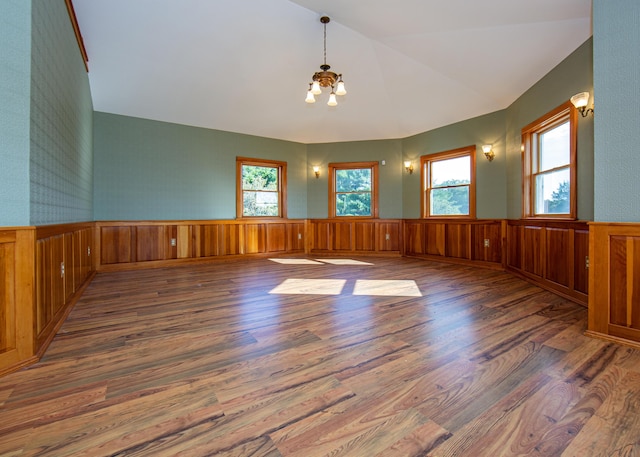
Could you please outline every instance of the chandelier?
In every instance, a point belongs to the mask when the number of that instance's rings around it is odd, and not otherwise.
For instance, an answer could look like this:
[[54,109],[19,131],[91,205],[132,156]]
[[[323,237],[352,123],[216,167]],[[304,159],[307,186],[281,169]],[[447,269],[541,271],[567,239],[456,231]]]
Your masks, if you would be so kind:
[[326,62],[326,24],[330,22],[330,18],[326,16],[321,16],[320,21],[324,27],[324,62],[320,67],[321,71],[315,72],[312,78],[313,83],[309,83],[309,87],[305,101],[308,103],[315,103],[315,95],[318,95],[322,93],[322,88],[331,88],[331,92],[327,104],[330,106],[336,106],[337,104],[336,95],[344,95],[347,93],[342,78],[342,74],[337,74],[334,72],[330,71],[330,67]]

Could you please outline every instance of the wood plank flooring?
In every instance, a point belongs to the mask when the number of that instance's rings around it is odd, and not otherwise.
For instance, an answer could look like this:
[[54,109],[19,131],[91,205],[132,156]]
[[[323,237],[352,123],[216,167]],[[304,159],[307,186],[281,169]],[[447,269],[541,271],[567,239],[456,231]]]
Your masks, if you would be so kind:
[[0,379],[0,456],[358,456],[621,456],[640,456],[640,351],[585,337],[587,310],[503,272],[403,258],[359,258],[356,262],[301,259],[252,259],[152,270],[98,274],[66,321],[41,362]]

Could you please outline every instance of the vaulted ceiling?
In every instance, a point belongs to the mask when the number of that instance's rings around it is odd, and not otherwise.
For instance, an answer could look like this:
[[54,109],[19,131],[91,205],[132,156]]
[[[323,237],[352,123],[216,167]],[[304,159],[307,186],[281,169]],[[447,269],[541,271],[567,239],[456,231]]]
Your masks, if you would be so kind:
[[[258,0],[72,0],[88,55],[90,87],[95,110],[176,123],[307,143],[317,143],[372,139],[402,138],[506,107],[591,36],[591,0]],[[318,18],[327,14],[332,20],[327,26],[327,62],[335,72],[342,73],[348,94],[338,98],[338,107],[326,106],[327,92],[321,94],[314,105],[303,102],[312,76],[323,62],[323,26]]]

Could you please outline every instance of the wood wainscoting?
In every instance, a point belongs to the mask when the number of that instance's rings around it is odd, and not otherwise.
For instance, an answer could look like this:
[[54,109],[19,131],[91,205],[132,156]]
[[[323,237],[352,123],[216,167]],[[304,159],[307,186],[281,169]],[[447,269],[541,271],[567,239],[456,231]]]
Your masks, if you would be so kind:
[[35,341],[33,328],[34,318],[33,306],[34,302],[34,284],[33,279],[35,275],[34,255],[35,243],[35,227],[21,227],[19,228],[4,228],[0,230],[0,374],[12,371],[35,361],[34,354]]
[[374,255],[400,255],[402,251],[402,219],[355,219],[351,220],[339,219],[312,219],[308,221],[308,241],[307,252],[313,254],[343,254]]
[[589,278],[589,310],[588,335],[616,341],[640,347],[640,223],[607,223],[591,222],[590,227],[590,256],[591,266]]
[[97,222],[97,245],[99,252],[98,270],[106,270],[154,267],[201,259],[225,258],[249,255],[270,254],[301,253],[305,251],[305,230],[306,222],[302,220],[239,219],[235,220],[183,221]]
[[408,256],[427,258],[433,260],[444,260],[459,263],[471,263],[490,268],[503,268],[504,220],[475,220],[463,221],[458,219],[442,220],[404,220],[404,235],[405,241],[404,254]]
[[565,297],[587,306],[589,287],[589,227],[587,222],[581,222],[518,220],[507,220],[506,225],[506,269],[538,284]]
[[34,327],[35,335],[35,353],[41,357],[82,292],[95,274],[94,255],[94,224],[90,222],[65,224],[37,227],[36,232],[36,246],[35,259],[36,281]]
[[39,227],[2,228],[0,234],[0,375],[37,361],[41,357],[80,295],[95,273],[92,257],[94,223],[64,224]]
[[296,220],[243,219],[237,220],[185,221],[88,222],[37,227],[0,228],[0,374],[26,365],[40,357],[96,271],[168,266],[180,263],[254,256],[298,254],[323,255],[400,255],[504,269],[551,291],[589,307],[589,331],[592,335],[634,344],[640,340],[640,224],[625,224],[516,220],[475,220],[327,219]]

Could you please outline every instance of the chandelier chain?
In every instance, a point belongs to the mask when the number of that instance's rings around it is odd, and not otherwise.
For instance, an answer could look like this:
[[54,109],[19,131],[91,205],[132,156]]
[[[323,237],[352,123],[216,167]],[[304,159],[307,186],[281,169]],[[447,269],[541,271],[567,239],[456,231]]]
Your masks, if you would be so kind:
[[326,65],[326,22],[323,23],[324,29],[324,65]]

